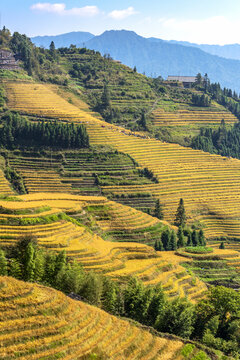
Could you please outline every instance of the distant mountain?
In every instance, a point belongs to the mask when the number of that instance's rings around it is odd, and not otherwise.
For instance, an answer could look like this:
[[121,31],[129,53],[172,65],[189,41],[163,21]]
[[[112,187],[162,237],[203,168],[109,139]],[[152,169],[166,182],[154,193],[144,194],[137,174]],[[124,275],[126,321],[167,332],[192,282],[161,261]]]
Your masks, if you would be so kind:
[[198,44],[181,41],[177,41],[173,40],[168,42],[175,44],[193,47],[196,47],[200,49],[213,55],[215,55],[229,59],[231,59],[240,60],[240,44],[219,45]]
[[40,36],[32,37],[31,39],[33,43],[37,46],[42,46],[45,48],[49,48],[51,41],[54,41],[55,45],[57,48],[62,47],[68,47],[72,44],[77,46],[78,47],[82,47],[86,41],[87,41],[96,36],[88,32],[71,32],[65,34],[53,36]]
[[114,59],[119,60],[123,63],[131,67],[136,66],[139,72],[144,72],[150,76],[157,76],[161,75],[165,78],[169,75],[195,75],[199,72],[203,74],[207,72],[212,82],[219,82],[224,87],[228,87],[240,92],[240,61],[236,60],[228,59],[209,54],[196,47],[183,45],[177,43],[165,41],[160,39],[144,38],[131,31],[122,30],[120,31],[107,31],[100,35],[93,38],[86,42],[86,47],[99,51],[103,54],[109,53]]
[[138,72],[145,73],[146,75],[155,77],[160,75],[165,78],[169,75],[195,75],[199,72],[203,74],[207,73],[212,82],[219,82],[223,87],[227,87],[240,92],[240,60],[228,59],[222,56],[240,58],[240,44],[220,46],[216,45],[198,45],[187,42],[171,41],[167,41],[155,38],[145,38],[138,35],[135,32],[123,30],[119,31],[110,30],[96,37],[92,33],[80,32],[74,32],[56,36],[43,36],[31,38],[37,46],[49,47],[51,41],[53,40],[56,47],[68,46],[72,43],[78,47],[86,46],[87,48],[99,51],[102,55],[109,54],[116,60],[120,60],[122,63],[132,67],[136,66]]

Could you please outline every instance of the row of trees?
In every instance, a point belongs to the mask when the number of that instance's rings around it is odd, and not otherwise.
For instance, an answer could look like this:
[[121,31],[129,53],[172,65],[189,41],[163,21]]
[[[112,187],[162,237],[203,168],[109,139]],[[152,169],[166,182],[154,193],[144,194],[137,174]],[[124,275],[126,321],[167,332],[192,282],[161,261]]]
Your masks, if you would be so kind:
[[127,284],[119,284],[101,275],[84,272],[80,264],[75,262],[69,262],[64,251],[56,254],[39,249],[36,241],[32,236],[21,238],[15,247],[6,254],[0,249],[0,275],[8,275],[27,281],[36,282],[51,286],[68,294],[73,293],[79,295],[81,299],[100,307],[113,314],[128,317],[148,326],[152,326],[159,331],[166,332],[192,339],[201,341],[207,345],[223,351],[230,356],[239,354],[240,342],[239,333],[240,321],[239,317],[240,309],[240,294],[231,289],[220,287],[211,288],[205,298],[196,305],[189,303],[187,299],[176,298],[172,301],[168,300],[160,286],[152,287],[145,287],[142,282],[134,278],[130,278]]
[[199,231],[195,230],[188,229],[184,229],[180,226],[177,233],[177,237],[174,230],[170,231],[169,229],[164,230],[161,235],[160,239],[155,241],[154,247],[156,251],[173,251],[178,249],[179,248],[187,246],[190,247],[206,246],[206,241],[203,230],[201,228]]
[[0,141],[3,146],[10,149],[14,149],[20,146],[48,146],[60,148],[84,148],[89,146],[89,138],[86,129],[83,125],[66,124],[54,121],[40,121],[36,123],[33,123],[25,119],[18,114],[14,113],[7,113],[2,118],[3,126],[0,130]]

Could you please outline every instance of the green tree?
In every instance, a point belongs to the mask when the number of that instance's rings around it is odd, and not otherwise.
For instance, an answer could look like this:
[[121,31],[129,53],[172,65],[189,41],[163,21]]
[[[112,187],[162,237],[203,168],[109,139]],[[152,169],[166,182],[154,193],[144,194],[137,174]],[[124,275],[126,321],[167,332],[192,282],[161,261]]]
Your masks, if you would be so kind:
[[179,207],[178,205],[177,211],[175,217],[174,225],[178,226],[179,227],[184,227],[186,223],[186,214],[185,210],[184,203],[183,199],[181,198],[179,202]]
[[26,252],[24,258],[23,267],[24,265],[24,280],[27,281],[32,281],[34,280],[35,262],[35,250],[33,245],[30,241],[26,248]]
[[161,204],[159,199],[157,199],[156,202],[154,212],[154,216],[161,220],[164,218],[163,211],[163,209],[162,204]]
[[168,251],[171,250],[171,246],[170,242],[171,238],[171,233],[168,227],[167,229],[162,232],[161,239],[163,246],[164,250]]
[[49,47],[49,51],[51,56],[53,60],[55,60],[57,55],[56,51],[55,44],[52,40]]
[[111,107],[110,93],[108,85],[105,83],[104,85],[103,92],[101,100],[101,107],[104,111],[105,110]]
[[147,131],[147,121],[145,111],[146,110],[142,109],[141,116],[140,120],[138,122],[139,126],[144,130]]
[[177,247],[180,248],[185,246],[184,234],[183,230],[184,229],[180,226],[178,230],[177,236],[178,238],[177,243]]
[[34,280],[38,282],[40,282],[42,281],[44,277],[45,267],[45,257],[43,252],[41,251],[43,250],[37,250],[35,254],[35,263],[34,276]]
[[177,243],[176,234],[174,230],[173,229],[171,233],[170,244],[171,250],[176,250],[177,248]]
[[192,234],[192,243],[194,247],[196,247],[200,245],[199,242],[198,234],[196,230],[194,230]]
[[4,251],[0,249],[0,275],[3,276],[7,276],[8,274],[8,266],[7,257],[6,259]]
[[156,329],[161,332],[165,332],[177,335],[185,338],[189,338],[193,332],[195,319],[194,312],[194,306],[185,299],[177,298],[170,302],[169,302],[165,308],[159,316],[156,325]]
[[225,245],[224,242],[221,242],[220,247],[219,245],[219,249],[225,249]]
[[204,233],[202,229],[200,229],[198,236],[199,245],[202,246],[206,246],[206,241]]
[[10,259],[9,270],[9,276],[11,276],[17,279],[21,280],[23,278],[22,269],[21,263],[18,260],[14,258],[12,259]]

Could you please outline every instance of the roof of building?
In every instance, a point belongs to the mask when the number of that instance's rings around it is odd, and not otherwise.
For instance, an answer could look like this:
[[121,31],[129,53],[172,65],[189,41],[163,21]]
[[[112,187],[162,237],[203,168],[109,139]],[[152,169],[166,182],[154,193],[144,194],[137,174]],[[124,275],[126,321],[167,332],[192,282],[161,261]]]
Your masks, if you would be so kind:
[[196,81],[196,76],[168,76],[167,80],[170,81],[188,82],[193,83]]

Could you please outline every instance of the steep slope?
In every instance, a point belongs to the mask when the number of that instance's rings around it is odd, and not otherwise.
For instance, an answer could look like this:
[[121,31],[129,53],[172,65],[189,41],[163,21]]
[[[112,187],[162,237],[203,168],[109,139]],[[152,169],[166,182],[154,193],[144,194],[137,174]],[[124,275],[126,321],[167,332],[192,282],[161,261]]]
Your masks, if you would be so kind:
[[[38,285],[18,281],[12,278],[0,277],[1,340],[0,358],[5,360],[16,359],[32,360],[37,359],[63,359],[67,360],[88,359],[111,359],[162,360],[173,359],[184,360],[185,346],[182,340],[170,335],[154,335],[141,327],[137,327],[128,322],[110,315],[99,309],[79,301],[72,300],[56,290]],[[215,355],[208,351],[209,357],[195,345],[187,359],[218,359]]]
[[[184,198],[189,222],[199,220],[204,224],[207,237],[227,236],[239,239],[240,235],[239,227],[240,221],[240,206],[236,199],[240,197],[239,187],[240,179],[239,160],[226,158],[182,147],[178,145],[165,143],[151,139],[146,139],[145,136],[104,122],[79,109],[66,101],[42,85],[28,84],[8,84],[7,88],[10,107],[28,114],[32,114],[76,122],[82,122],[86,124],[90,138],[92,144],[108,144],[120,151],[128,154],[137,161],[141,168],[146,167],[154,173],[159,183],[146,186],[128,186],[120,188],[122,193],[138,193],[143,191],[152,193],[156,198],[160,198],[164,206],[165,219],[172,222],[180,197]],[[119,188],[115,186],[104,188],[112,193],[119,193]]]

